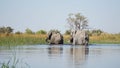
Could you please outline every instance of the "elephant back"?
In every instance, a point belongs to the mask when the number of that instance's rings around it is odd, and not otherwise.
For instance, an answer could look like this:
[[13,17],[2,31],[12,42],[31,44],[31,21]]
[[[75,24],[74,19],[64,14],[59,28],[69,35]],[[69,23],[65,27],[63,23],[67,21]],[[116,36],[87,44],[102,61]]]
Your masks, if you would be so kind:
[[87,37],[89,37],[86,31],[84,30],[76,30],[78,31],[74,32],[73,37],[73,44],[86,44],[86,41],[88,43],[89,42],[89,38]]
[[84,30],[79,30],[77,31],[75,36],[85,37],[86,33]]
[[54,34],[53,34],[52,38],[56,39],[55,40],[55,41],[59,41],[61,38],[60,33],[56,33]]
[[49,41],[50,39],[50,44],[63,44],[63,36],[58,32],[52,32],[48,35],[50,36]]

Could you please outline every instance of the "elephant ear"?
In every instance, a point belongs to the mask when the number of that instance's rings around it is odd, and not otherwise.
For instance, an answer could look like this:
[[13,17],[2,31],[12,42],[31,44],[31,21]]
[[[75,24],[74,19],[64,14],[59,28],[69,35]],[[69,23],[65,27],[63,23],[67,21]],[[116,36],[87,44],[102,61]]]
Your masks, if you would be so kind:
[[48,39],[50,40],[52,35],[52,33],[51,31],[48,35]]

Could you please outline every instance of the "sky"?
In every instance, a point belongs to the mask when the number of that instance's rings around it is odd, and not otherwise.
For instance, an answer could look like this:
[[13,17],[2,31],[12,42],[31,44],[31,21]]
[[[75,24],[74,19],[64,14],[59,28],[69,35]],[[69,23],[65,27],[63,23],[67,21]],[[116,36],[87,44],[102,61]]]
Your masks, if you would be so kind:
[[17,31],[25,32],[25,29],[29,28],[30,29],[35,32],[42,29],[48,31],[52,29],[56,29],[62,32],[63,33],[68,29],[70,29],[67,26],[67,22],[68,14],[71,13],[80,13],[86,17],[87,17],[88,21],[89,24],[88,24],[91,29],[100,29],[106,32],[111,33],[119,33],[120,31],[120,0],[0,0],[0,27],[5,26],[9,26],[13,28],[15,33]]

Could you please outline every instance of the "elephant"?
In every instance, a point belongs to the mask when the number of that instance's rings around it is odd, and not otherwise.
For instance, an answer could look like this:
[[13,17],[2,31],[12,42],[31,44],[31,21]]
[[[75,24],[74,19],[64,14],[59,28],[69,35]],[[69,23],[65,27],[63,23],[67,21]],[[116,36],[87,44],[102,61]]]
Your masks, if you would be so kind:
[[75,30],[77,31],[72,31],[71,34],[70,42],[74,45],[88,45],[89,41],[89,37],[88,33],[84,30]]
[[63,40],[64,42],[63,37],[60,32],[51,31],[50,33],[49,31],[47,38],[46,37],[46,42],[48,42],[50,44],[63,44]]

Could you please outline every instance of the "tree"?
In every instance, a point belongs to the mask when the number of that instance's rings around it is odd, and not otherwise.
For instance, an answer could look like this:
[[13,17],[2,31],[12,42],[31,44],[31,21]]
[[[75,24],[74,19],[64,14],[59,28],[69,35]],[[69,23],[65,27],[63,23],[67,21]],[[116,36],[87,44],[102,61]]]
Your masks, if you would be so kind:
[[8,33],[8,34],[13,32],[13,29],[10,27],[6,27],[6,31],[4,32]]
[[27,28],[25,31],[27,31],[24,33],[29,34],[34,34],[34,33],[31,29]]
[[5,33],[5,27],[0,27],[0,33]]
[[22,32],[18,31],[16,32],[14,33],[16,34],[22,34]]
[[35,33],[37,34],[46,34],[48,33],[44,30],[40,30]]
[[67,16],[69,16],[67,19],[69,26],[70,30],[79,30],[86,29],[87,25],[88,27],[88,22],[87,18],[79,13],[75,14],[71,13]]
[[102,35],[100,34],[104,32],[103,31],[99,29],[95,30],[92,30],[92,35],[98,35],[96,36]]
[[8,34],[13,32],[13,29],[12,28],[8,26],[9,27],[0,27],[0,33],[3,33]]
[[70,30],[66,30],[65,35],[70,35],[71,30],[70,32]]

